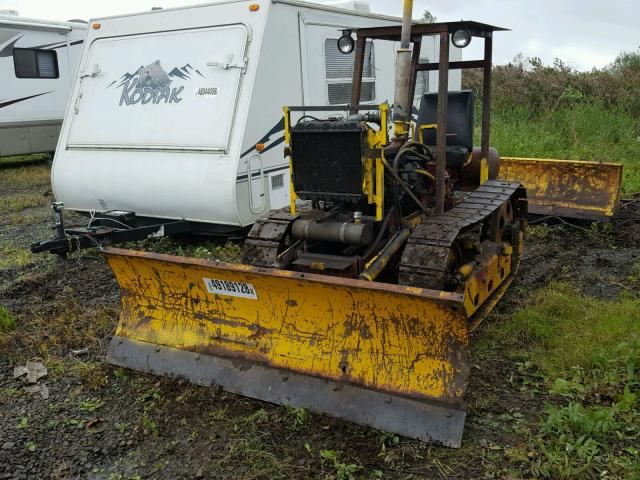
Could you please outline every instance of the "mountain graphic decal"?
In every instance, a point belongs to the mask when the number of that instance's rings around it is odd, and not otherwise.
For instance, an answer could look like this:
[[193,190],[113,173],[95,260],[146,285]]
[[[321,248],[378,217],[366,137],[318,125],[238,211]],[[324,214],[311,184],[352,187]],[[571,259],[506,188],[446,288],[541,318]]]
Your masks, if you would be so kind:
[[177,77],[185,80],[191,78],[193,72],[197,73],[200,77],[205,78],[199,70],[193,68],[190,64],[187,64],[182,67],[175,67],[168,73],[169,77]]
[[[158,83],[158,77],[165,78],[165,85],[167,79],[170,84],[172,78],[178,78],[184,80],[188,80],[195,74],[203,78],[206,78],[199,70],[194,68],[188,63],[181,67],[174,67],[167,74],[160,65],[160,61],[158,60],[146,67],[142,65],[132,73],[128,72],[124,73],[120,78],[111,82],[106,88],[110,88],[114,85],[118,88],[122,87],[127,81],[140,76],[146,73],[147,83]],[[150,85],[145,85],[141,78],[139,84],[141,88],[145,86],[152,86]]]
[[106,88],[108,88],[112,86],[117,83],[118,83],[117,87],[116,88],[123,86],[126,81],[130,79],[135,77],[140,70],[144,68],[141,64],[138,70],[135,71],[135,73],[126,73],[121,76],[118,80],[115,80],[109,84]]
[[[163,67],[159,59],[145,66],[141,65],[135,72],[126,72],[117,79],[106,85],[107,89],[113,87],[122,89],[119,105],[126,106],[140,104],[179,103],[183,100],[180,96],[184,89],[185,85],[179,85],[180,81],[187,81],[196,75],[205,78],[203,74],[188,63],[181,67],[174,67],[167,72]],[[173,83],[178,81],[178,87]]]

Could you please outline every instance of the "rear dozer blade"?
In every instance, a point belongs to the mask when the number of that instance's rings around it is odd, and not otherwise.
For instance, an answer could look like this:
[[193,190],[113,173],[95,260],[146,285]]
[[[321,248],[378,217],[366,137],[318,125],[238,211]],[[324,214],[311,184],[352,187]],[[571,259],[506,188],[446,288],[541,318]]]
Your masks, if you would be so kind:
[[464,397],[470,365],[469,337],[471,323],[465,311],[463,294],[235,264],[231,264],[136,251],[108,248],[105,254],[120,286],[122,301],[121,317],[108,353],[108,361],[116,365],[171,377],[184,377],[199,385],[219,385],[225,390],[266,401],[308,409],[410,437],[455,447],[460,446],[465,417]]
[[527,190],[528,212],[533,214],[590,220],[607,221],[615,214],[619,203],[622,177],[622,164],[579,161],[501,157],[499,179],[521,182]]

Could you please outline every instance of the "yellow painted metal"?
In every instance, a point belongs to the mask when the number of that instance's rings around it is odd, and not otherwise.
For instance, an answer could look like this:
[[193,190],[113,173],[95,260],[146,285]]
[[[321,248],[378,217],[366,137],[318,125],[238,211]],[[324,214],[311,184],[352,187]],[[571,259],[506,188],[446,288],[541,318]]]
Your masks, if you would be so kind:
[[419,127],[419,128],[417,132],[418,138],[419,143],[424,143],[423,138],[423,131],[429,129],[433,129],[437,130],[437,124],[424,124]]
[[[384,196],[384,176],[383,166],[378,156],[383,156],[383,148],[388,142],[388,132],[386,128],[381,128],[377,130],[370,128],[367,131],[367,150],[371,153],[376,152],[376,157],[367,156],[363,159],[365,170],[363,191],[367,196],[368,203],[376,205],[376,220],[380,222],[383,218]],[[386,125],[388,112],[388,103],[383,103],[378,106],[381,120],[381,125]]]
[[[368,204],[374,204],[376,208],[376,221],[382,221],[384,212],[384,167],[380,157],[383,156],[383,147],[388,144],[388,132],[386,128],[382,127],[376,131],[372,128],[367,128],[367,152],[362,159],[364,173],[363,177],[362,192],[366,196]],[[296,215],[296,201],[297,197],[293,183],[294,175],[292,158],[289,154],[290,185],[290,211],[292,215]],[[288,149],[291,144],[291,129],[290,108],[286,105],[283,109],[284,114],[285,144]],[[389,106],[386,102],[378,106],[382,126],[387,125]],[[376,156],[367,156],[367,153],[372,155],[375,151]]]
[[501,157],[499,179],[521,182],[527,190],[528,212],[536,214],[595,220],[609,220],[616,212],[619,202],[623,168],[621,164],[566,160],[541,159],[509,157]]
[[[291,155],[289,155],[289,176],[290,180],[289,184],[290,194],[290,211],[291,215],[296,215],[296,204],[297,196],[294,188],[293,179],[293,165]],[[291,145],[290,116],[290,110],[288,106],[283,106],[284,120],[284,137],[285,145],[289,146]]]
[[384,152],[382,152],[381,157],[376,159],[376,192],[374,196],[374,202],[376,206],[376,221],[381,221],[383,218],[384,196],[384,166],[383,164]]
[[479,184],[481,185],[485,183],[489,178],[489,173],[488,162],[486,158],[481,158],[480,163],[480,173]]
[[108,248],[105,254],[121,288],[122,311],[116,334],[123,338],[205,354],[257,362],[273,367],[417,399],[436,400],[451,404],[462,405],[469,366],[469,325],[462,294],[395,285],[231,264],[143,252]]
[[367,198],[367,203],[370,204],[374,203],[375,190],[374,183],[374,160],[369,157],[365,157],[363,161],[364,166],[363,185],[363,192]]
[[456,272],[457,273],[459,273],[462,277],[463,278],[467,278],[473,271],[475,267],[475,263],[474,262],[464,263],[461,267],[460,266]]
[[379,108],[381,120],[381,127],[377,133],[376,142],[376,146],[380,152],[380,157],[376,158],[375,163],[375,193],[373,198],[373,202],[376,206],[376,220],[380,222],[383,218],[384,210],[384,167],[383,162],[384,154],[383,147],[388,144],[388,131],[386,127],[388,118],[388,111],[389,107],[387,102],[380,104]]
[[510,247],[501,253],[490,256],[481,269],[477,269],[466,279],[465,286],[464,306],[468,316],[471,317],[494,293],[499,287],[511,274],[511,262],[512,258],[511,254],[513,250]]
[[393,134],[394,138],[399,139],[407,139],[410,132],[409,124],[404,121],[393,121]]

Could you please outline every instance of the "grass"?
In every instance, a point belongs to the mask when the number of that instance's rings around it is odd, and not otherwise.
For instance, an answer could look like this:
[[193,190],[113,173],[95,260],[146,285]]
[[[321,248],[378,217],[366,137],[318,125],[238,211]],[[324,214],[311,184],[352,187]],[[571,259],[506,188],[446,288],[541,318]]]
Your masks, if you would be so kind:
[[233,263],[239,263],[242,255],[242,247],[240,243],[232,241],[218,240],[208,240],[204,241],[200,238],[196,238],[195,240],[183,241],[168,237],[163,237],[156,239],[150,239],[139,242],[134,242],[123,246],[126,248],[130,248],[195,258]]
[[617,346],[635,336],[640,342],[640,333],[638,329],[640,322],[640,300],[630,297],[624,297],[617,301],[606,301],[583,296],[573,287],[567,284],[554,284],[533,296],[530,305],[516,313],[510,323],[513,335],[524,343],[536,347],[531,352],[531,359],[551,376],[568,375],[575,366],[586,369],[602,368],[617,355]]
[[[499,378],[485,377],[469,390],[473,400],[462,450],[444,449],[332,420],[295,408],[274,407],[233,396],[181,384],[106,366],[99,360],[117,315],[117,307],[87,300],[81,291],[61,288],[54,300],[38,303],[35,298],[46,293],[36,284],[43,279],[37,276],[22,282],[26,290],[19,295],[33,295],[34,304],[12,312],[0,306],[0,356],[19,361],[37,355],[46,359],[52,381],[67,375],[80,383],[73,413],[87,418],[99,416],[121,433],[129,432],[154,448],[179,440],[187,430],[189,450],[216,472],[224,466],[228,478],[430,478],[462,477],[459,472],[478,472],[477,477],[510,478],[640,478],[639,330],[640,304],[631,294],[612,301],[589,298],[569,284],[552,284],[532,292],[510,291],[522,308],[488,324],[474,340],[472,383],[493,367],[491,360],[500,359]],[[516,108],[493,111],[493,143],[503,155],[613,161],[625,163],[624,193],[640,191],[640,147],[637,118],[622,110],[587,101],[539,113]],[[38,191],[49,184],[49,165],[0,168],[0,210],[12,225],[40,222],[49,198]],[[161,237],[136,244],[135,248],[207,259],[237,262],[242,252],[239,243],[212,240],[192,242]],[[23,247],[0,241],[0,268],[28,265],[33,259]],[[0,401],[23,397],[23,390],[7,387],[0,390]],[[532,227],[530,236],[539,240],[552,236],[546,224]],[[638,286],[640,263],[627,281]],[[89,348],[83,362],[69,352]],[[44,448],[44,443],[35,437],[28,451]],[[24,416],[24,428],[35,429],[37,422]],[[87,420],[71,418],[68,424],[84,426]],[[135,478],[125,473],[114,473],[111,478]],[[143,454],[131,449],[123,459]],[[114,413],[111,403],[126,400]],[[167,461],[175,462],[176,454],[165,453]]]
[[39,153],[41,154],[22,155],[16,156],[12,156],[0,157],[0,168],[7,168],[19,166],[30,165],[48,161],[52,158],[51,154],[45,153]]
[[518,371],[523,377],[521,389],[546,389],[550,397],[539,420],[526,428],[526,444],[517,448],[512,458],[520,461],[519,473],[547,478],[640,478],[640,455],[638,448],[640,431],[640,299],[628,296],[615,300],[600,300],[584,296],[576,288],[566,284],[551,284],[529,295],[525,307],[502,321],[490,324],[476,348],[480,357],[493,355],[497,342],[503,342],[501,354],[509,356],[519,365]]
[[28,250],[23,247],[14,244],[6,241],[0,241],[0,270],[10,268],[21,268],[33,262],[37,257]]
[[51,169],[49,165],[32,166],[8,169],[0,169],[0,192],[2,192],[9,187],[19,188],[19,187],[32,189],[38,186],[48,186],[50,183],[50,173]]
[[0,214],[8,214],[20,212],[27,208],[43,206],[50,202],[49,198],[41,193],[21,193],[2,199],[0,206]]
[[269,413],[265,410],[260,408],[247,415],[236,417],[226,415],[212,417],[214,425],[230,432],[223,455],[220,461],[220,465],[245,466],[244,478],[250,479],[261,478],[288,478],[296,469],[293,459],[276,455],[271,444],[273,438],[267,427],[271,419]]
[[[5,331],[0,331],[0,355],[16,361],[36,356],[42,357],[47,361],[55,361],[68,355],[71,350],[89,349],[89,351],[99,351],[101,345],[112,331],[117,312],[114,308],[106,306],[89,306],[81,303],[73,291],[64,289],[59,292],[58,300],[45,312],[37,310],[27,311],[18,317],[20,328],[9,329]],[[83,373],[79,367],[77,372],[81,377]],[[85,373],[88,378],[92,373]]]
[[4,332],[8,332],[14,330],[16,325],[16,321],[15,317],[11,315],[5,307],[0,305],[0,333]]
[[624,111],[607,109],[596,103],[588,103],[569,107],[565,107],[535,115],[526,110],[517,108],[495,112],[492,116],[492,143],[503,156],[548,158],[613,162],[624,164],[623,195],[640,192],[640,126],[637,119]]

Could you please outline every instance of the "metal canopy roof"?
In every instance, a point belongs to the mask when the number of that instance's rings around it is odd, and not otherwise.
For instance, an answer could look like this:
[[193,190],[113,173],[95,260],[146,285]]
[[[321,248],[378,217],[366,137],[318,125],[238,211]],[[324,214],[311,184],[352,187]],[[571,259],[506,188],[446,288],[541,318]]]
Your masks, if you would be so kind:
[[[485,37],[489,37],[493,31],[507,31],[508,29],[473,21],[462,21],[450,22],[428,23],[413,23],[411,29],[412,36],[434,35],[445,32],[452,33],[459,29],[468,29],[472,36]],[[354,30],[358,37],[362,37],[375,38],[400,41],[401,26],[389,26],[387,27],[377,27],[356,29]]]

